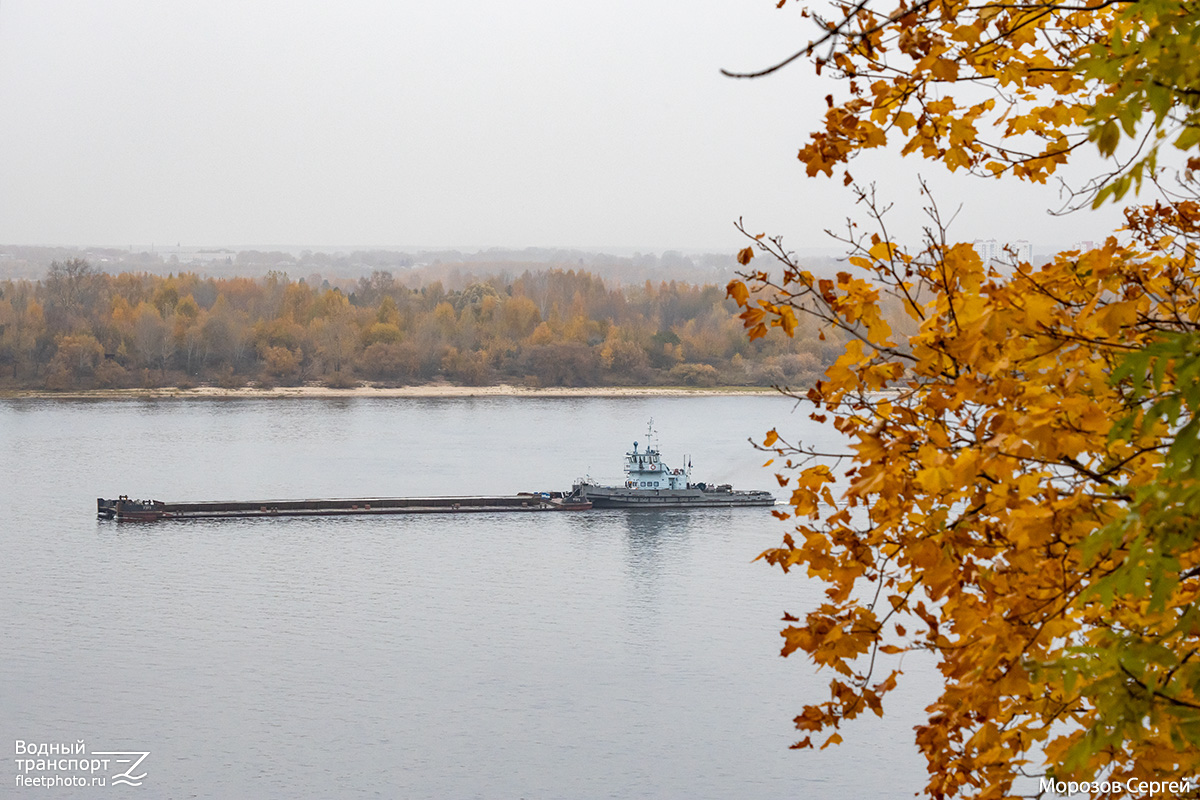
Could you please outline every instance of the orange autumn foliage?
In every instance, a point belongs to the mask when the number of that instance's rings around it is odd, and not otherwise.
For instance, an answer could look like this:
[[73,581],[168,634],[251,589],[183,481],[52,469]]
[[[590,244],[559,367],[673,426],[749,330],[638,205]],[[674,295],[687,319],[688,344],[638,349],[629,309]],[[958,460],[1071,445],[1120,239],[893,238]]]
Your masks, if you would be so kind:
[[[1095,250],[1062,252],[1043,263],[985,263],[970,245],[953,243],[936,214],[922,249],[905,249],[884,235],[851,241],[850,268],[833,279],[813,275],[775,238],[760,236],[737,256],[747,271],[726,287],[752,340],[811,318],[849,343],[808,394],[813,421],[831,424],[846,438],[844,453],[819,452],[775,429],[761,443],[785,464],[778,481],[790,489],[790,510],[775,513],[796,526],[763,560],[825,583],[825,601],[785,620],[783,655],[800,653],[834,674],[827,696],[814,698],[794,717],[802,748],[839,743],[846,720],[882,714],[909,652],[932,654],[944,686],[916,731],[915,742],[928,764],[930,797],[1007,797],[1046,790],[1039,778],[1082,781],[1177,781],[1200,771],[1200,548],[1194,543],[1200,508],[1200,197],[1195,158],[1168,190],[1155,166],[1162,142],[1189,154],[1200,144],[1200,71],[1192,54],[1200,29],[1200,7],[1165,1],[1004,4],[930,0],[881,7],[871,1],[833,6],[813,42],[796,53],[841,80],[849,93],[839,104],[830,94],[824,122],[798,154],[810,176],[828,175],[862,151],[900,141],[901,152],[986,176],[1009,175],[1041,183],[1089,141],[1113,166],[1078,191],[1097,203],[1152,183],[1161,199],[1126,211],[1127,225]],[[880,304],[900,302],[919,331],[895,332]],[[1121,142],[1136,140],[1143,149],[1116,161]],[[879,218],[871,192],[857,189],[859,198]]]

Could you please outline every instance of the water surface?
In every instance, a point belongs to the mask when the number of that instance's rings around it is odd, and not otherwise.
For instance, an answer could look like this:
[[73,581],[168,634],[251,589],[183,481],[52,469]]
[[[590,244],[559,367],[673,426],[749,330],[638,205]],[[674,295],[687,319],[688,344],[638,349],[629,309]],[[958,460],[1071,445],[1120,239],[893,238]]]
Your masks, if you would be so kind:
[[[577,476],[620,479],[621,456],[653,415],[668,465],[694,461],[694,478],[746,488],[778,488],[747,439],[772,427],[817,442],[830,440],[779,397],[536,399],[521,398],[324,400],[10,401],[0,403],[0,484],[6,516],[0,527],[0,744],[8,753],[0,780],[4,796],[287,797],[740,798],[911,796],[926,779],[910,728],[931,696],[930,678],[919,676],[888,705],[889,718],[850,726],[844,745],[818,753],[789,751],[793,716],[830,680],[802,660],[778,657],[780,616],[818,603],[821,586],[750,561],[788,530],[765,509],[458,515],[211,521],[123,525],[95,520],[95,497],[122,494],[167,500],[475,494],[568,488]],[[142,788],[14,789],[16,741],[86,741],[90,750],[149,750]]]

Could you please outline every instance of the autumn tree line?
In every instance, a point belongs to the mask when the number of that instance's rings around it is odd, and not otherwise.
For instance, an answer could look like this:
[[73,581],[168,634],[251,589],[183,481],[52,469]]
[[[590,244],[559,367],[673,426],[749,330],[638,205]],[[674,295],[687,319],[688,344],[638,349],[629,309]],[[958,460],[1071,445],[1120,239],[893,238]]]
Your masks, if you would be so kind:
[[164,277],[141,273],[106,274],[80,258],[53,262],[43,280],[0,281],[0,387],[56,390],[198,385],[203,382],[226,387],[289,385],[317,382],[333,387],[350,387],[361,381],[397,385],[443,380],[472,386],[503,382],[531,386],[652,385],[717,386],[811,385],[835,358],[841,344],[801,334],[792,339],[748,341],[723,288],[674,282],[625,287],[609,284],[585,271],[555,270],[481,278],[452,290],[437,282],[411,288],[385,270],[342,286],[313,285],[276,271],[261,279],[204,277],[190,272]]

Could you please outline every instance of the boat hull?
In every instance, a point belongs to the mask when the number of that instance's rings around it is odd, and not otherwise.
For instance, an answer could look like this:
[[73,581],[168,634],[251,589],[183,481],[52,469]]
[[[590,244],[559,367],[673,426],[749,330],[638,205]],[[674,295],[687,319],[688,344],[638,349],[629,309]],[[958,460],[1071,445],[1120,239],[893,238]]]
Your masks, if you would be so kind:
[[740,491],[729,489],[701,489],[696,487],[685,489],[643,489],[592,485],[584,483],[576,486],[573,496],[591,503],[593,508],[635,508],[654,509],[752,506],[773,506],[776,501],[770,493],[762,491]]

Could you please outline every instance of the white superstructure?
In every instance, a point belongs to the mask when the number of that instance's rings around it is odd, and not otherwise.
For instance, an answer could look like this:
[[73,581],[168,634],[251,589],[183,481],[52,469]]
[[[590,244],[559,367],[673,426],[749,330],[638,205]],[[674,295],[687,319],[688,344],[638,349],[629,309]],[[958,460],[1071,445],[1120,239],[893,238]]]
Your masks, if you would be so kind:
[[689,460],[686,467],[678,469],[670,469],[662,460],[660,452],[654,444],[653,420],[648,425],[646,449],[639,452],[639,443],[635,441],[632,451],[626,453],[624,467],[626,478],[626,488],[649,489],[685,489],[689,487],[691,465]]

